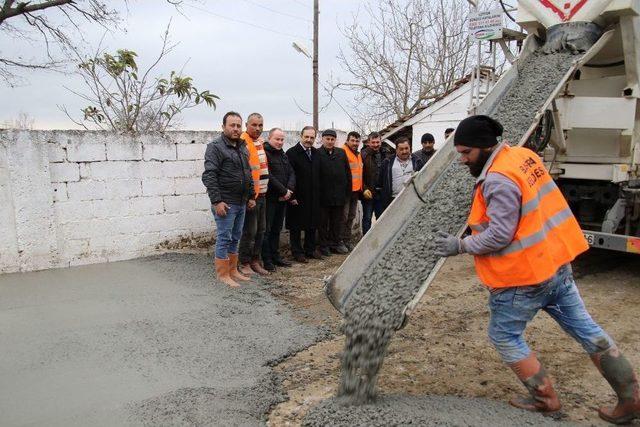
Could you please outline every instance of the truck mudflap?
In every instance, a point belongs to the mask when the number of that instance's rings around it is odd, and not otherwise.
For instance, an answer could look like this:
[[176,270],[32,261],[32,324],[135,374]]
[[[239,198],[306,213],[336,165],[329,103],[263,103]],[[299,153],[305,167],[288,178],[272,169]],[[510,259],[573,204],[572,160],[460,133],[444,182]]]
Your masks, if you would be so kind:
[[640,254],[640,237],[607,233],[595,231],[583,230],[585,238],[591,247],[599,248],[623,252]]

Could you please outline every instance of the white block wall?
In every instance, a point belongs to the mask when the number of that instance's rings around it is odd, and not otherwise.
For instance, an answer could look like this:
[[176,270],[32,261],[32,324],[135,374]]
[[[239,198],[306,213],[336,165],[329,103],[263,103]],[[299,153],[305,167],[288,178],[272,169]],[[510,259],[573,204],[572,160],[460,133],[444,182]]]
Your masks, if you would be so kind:
[[148,135],[133,138],[105,132],[65,131],[0,131],[0,272],[25,271],[128,259],[158,253],[164,250],[212,244],[214,234],[214,224],[207,195],[201,180],[206,144],[216,136],[213,132],[173,132],[164,138]]

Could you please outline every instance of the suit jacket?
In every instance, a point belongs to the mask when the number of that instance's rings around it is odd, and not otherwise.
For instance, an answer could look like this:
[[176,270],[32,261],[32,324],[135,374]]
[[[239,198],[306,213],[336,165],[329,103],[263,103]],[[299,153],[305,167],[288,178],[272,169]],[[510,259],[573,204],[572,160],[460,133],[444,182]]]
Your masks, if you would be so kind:
[[[286,227],[290,229],[305,230],[313,228],[317,222],[319,211],[319,204],[314,192],[318,186],[314,182],[313,169],[314,171],[313,161],[309,159],[302,145],[299,143],[287,150],[286,155],[294,172],[296,181],[293,198],[299,203],[296,207],[288,203],[286,217]],[[312,159],[316,157],[317,149],[311,147]]]

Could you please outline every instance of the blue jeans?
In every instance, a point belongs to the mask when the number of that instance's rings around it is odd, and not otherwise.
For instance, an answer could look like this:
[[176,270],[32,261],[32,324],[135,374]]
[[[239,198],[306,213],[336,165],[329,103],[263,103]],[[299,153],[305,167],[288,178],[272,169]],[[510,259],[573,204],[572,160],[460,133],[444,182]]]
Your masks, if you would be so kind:
[[591,317],[587,311],[574,281],[570,264],[566,264],[558,269],[554,276],[548,280],[537,285],[507,288],[501,291],[490,293],[489,304],[491,315],[488,332],[490,340],[505,363],[513,363],[529,357],[531,351],[523,337],[526,326],[540,310],[544,310],[561,326],[563,330],[581,344],[587,353],[592,354],[603,351],[615,344],[608,335]]
[[371,200],[363,200],[362,203],[363,212],[362,225],[362,229],[363,235],[366,234],[371,227],[372,219],[374,212],[377,220],[382,214],[383,210],[382,202],[379,197],[375,197]]
[[219,216],[215,213],[215,209],[212,210],[216,224],[217,232],[215,255],[217,259],[227,259],[229,253],[237,253],[239,243],[242,233],[246,206],[230,204],[226,216]]

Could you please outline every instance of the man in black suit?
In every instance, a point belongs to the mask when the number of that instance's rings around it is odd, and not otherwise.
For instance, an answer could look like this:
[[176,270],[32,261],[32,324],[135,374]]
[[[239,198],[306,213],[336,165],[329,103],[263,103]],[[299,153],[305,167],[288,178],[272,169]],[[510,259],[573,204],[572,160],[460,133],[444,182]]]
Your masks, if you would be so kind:
[[327,256],[332,252],[340,254],[348,254],[348,249],[340,240],[344,224],[343,219],[344,206],[351,196],[352,180],[348,159],[343,149],[335,146],[337,136],[334,129],[325,129],[322,134],[322,146],[317,151],[313,172],[318,178],[313,182],[318,186],[317,197],[320,203],[319,248],[321,254]]
[[[285,153],[294,171],[296,178],[296,187],[290,202],[287,207],[286,220],[286,226],[290,233],[290,243],[293,259],[299,262],[306,262],[306,258],[312,258],[321,259],[322,257],[316,249],[316,230],[318,219],[318,212],[319,206],[314,191],[317,187],[314,183],[313,169],[312,164],[317,152],[313,145],[316,135],[316,130],[311,126],[306,126],[302,129],[300,142]],[[304,231],[304,245],[302,241],[302,235]]]

